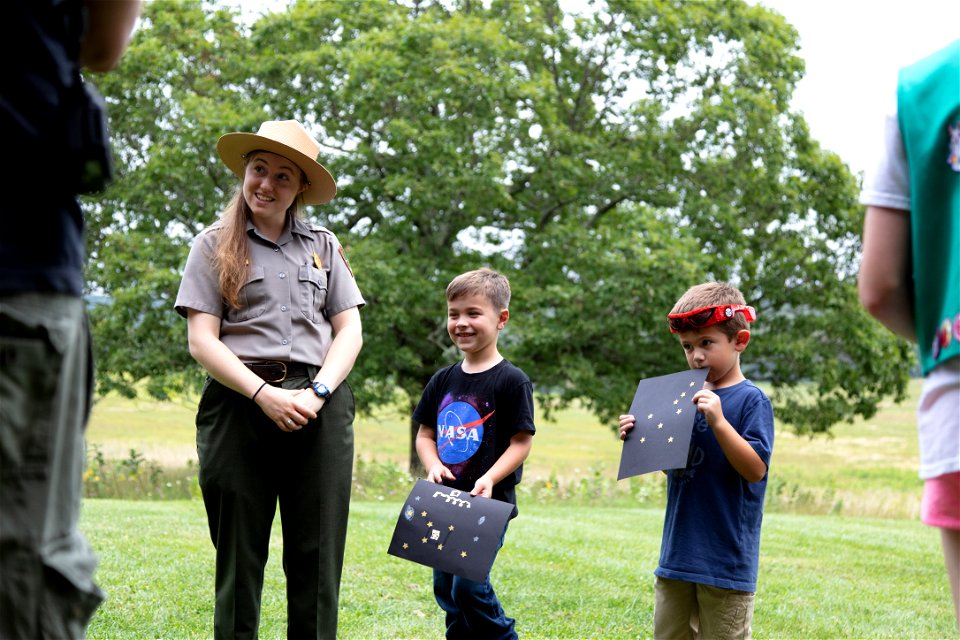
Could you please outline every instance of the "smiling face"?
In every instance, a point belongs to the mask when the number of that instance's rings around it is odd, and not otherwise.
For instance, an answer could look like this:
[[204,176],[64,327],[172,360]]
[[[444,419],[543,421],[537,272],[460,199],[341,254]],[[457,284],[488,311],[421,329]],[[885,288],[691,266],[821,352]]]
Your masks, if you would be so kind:
[[693,370],[708,367],[707,388],[720,388],[736,384],[745,379],[740,369],[739,355],[746,347],[750,337],[750,331],[740,330],[734,337],[730,338],[719,329],[716,324],[702,329],[681,332],[677,334],[689,365]]
[[490,300],[483,294],[477,293],[460,296],[453,300],[448,300],[448,310],[447,329],[451,339],[469,362],[477,361],[496,354],[498,333],[505,325],[509,316],[508,309],[495,309]]
[[298,166],[283,156],[264,151],[255,152],[245,167],[243,186],[243,197],[255,217],[284,216],[296,198],[307,186],[302,177],[302,173]]

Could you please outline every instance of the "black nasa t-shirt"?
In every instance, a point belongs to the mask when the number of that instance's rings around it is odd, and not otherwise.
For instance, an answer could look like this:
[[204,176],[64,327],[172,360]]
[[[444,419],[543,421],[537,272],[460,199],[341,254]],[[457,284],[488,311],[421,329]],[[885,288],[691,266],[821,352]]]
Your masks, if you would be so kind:
[[[455,480],[443,482],[447,486],[468,492],[474,488],[476,480],[489,470],[509,446],[511,438],[520,431],[535,433],[532,383],[526,375],[506,359],[490,369],[476,374],[465,373],[459,363],[441,369],[429,381],[412,416],[419,423],[436,429],[438,454],[443,464],[456,476]],[[522,479],[522,465],[493,487],[493,498],[516,505],[515,486]]]

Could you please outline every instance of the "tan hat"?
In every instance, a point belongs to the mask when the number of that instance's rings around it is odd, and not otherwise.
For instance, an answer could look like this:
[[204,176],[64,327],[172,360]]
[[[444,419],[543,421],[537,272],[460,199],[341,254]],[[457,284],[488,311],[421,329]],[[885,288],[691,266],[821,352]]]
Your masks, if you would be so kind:
[[217,144],[217,150],[222,160],[233,173],[243,179],[245,167],[245,158],[248,153],[257,150],[267,151],[283,156],[296,164],[307,175],[308,187],[302,194],[304,204],[322,204],[331,201],[336,193],[336,184],[330,172],[316,160],[320,147],[319,143],[310,135],[298,121],[292,120],[263,122],[256,134],[241,132],[229,133],[221,136]]

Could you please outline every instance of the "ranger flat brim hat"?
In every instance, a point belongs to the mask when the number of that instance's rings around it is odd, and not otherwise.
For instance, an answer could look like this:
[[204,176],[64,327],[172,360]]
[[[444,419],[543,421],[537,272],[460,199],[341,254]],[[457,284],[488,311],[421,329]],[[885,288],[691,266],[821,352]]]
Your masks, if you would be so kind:
[[292,120],[268,121],[262,123],[257,133],[236,132],[225,134],[218,140],[217,150],[222,160],[229,169],[242,180],[245,172],[246,156],[251,152],[260,150],[278,154],[295,163],[307,177],[308,185],[302,196],[304,204],[322,204],[331,201],[336,193],[336,184],[330,172],[316,160],[320,150],[320,145],[304,128],[298,121]]

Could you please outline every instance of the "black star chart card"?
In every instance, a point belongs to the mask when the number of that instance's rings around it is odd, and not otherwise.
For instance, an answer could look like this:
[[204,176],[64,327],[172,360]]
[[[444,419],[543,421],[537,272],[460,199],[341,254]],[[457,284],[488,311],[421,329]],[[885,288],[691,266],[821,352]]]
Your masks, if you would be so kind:
[[483,581],[491,569],[514,505],[497,500],[481,497],[424,480],[418,480],[403,506],[388,549],[388,554],[476,581]]
[[691,401],[693,395],[703,387],[709,368],[688,370],[668,375],[641,380],[629,411],[636,419],[635,426],[628,434],[623,445],[618,480],[654,471],[684,468],[687,462],[689,446],[697,408]]

